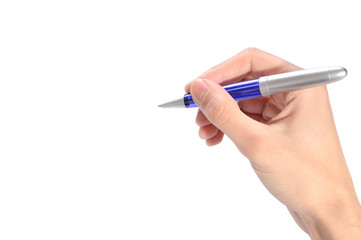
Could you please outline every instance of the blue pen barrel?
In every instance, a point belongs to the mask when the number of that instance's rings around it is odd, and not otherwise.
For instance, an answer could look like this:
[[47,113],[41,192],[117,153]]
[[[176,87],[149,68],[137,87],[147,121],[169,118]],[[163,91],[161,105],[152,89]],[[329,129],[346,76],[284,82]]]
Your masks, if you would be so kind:
[[[237,83],[230,85],[225,86],[224,89],[233,97],[235,101],[238,101],[253,98],[260,97],[262,96],[259,87],[259,79],[255,79],[255,80],[246,81]],[[197,107],[197,106],[194,102],[191,95],[187,93],[184,97],[184,102],[186,107],[188,108]]]
[[193,100],[191,94],[185,94],[184,97],[184,103],[186,107],[186,108],[190,108],[197,107],[197,106]]
[[237,101],[253,98],[260,97],[262,96],[259,87],[259,81],[260,80],[256,79],[254,80],[246,81],[226,86],[223,88]]

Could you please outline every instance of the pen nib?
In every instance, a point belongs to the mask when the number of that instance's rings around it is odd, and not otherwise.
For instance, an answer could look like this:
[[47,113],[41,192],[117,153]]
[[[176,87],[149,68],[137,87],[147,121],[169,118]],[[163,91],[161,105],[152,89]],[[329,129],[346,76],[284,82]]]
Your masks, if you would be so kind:
[[158,107],[165,108],[183,108],[187,107],[185,106],[183,98],[179,99],[169,102],[159,105]]

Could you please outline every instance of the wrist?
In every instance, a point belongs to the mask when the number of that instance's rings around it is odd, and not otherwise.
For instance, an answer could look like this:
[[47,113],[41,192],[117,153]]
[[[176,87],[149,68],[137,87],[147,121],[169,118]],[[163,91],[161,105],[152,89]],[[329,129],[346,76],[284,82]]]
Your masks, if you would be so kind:
[[351,240],[355,239],[361,239],[361,207],[357,199],[353,198],[341,198],[337,200],[330,200],[321,205],[315,206],[312,211],[303,215],[303,219],[308,229],[309,234],[312,240],[319,240],[328,239],[332,240],[345,239]]

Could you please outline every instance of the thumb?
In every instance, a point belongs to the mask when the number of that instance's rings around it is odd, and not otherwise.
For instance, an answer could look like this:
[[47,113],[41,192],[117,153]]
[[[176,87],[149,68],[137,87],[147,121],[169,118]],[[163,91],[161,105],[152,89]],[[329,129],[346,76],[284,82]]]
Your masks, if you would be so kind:
[[240,109],[236,101],[219,85],[211,81],[204,79],[197,79],[191,86],[190,90],[193,99],[199,108],[209,121],[228,136],[240,148],[244,148],[253,141],[252,140],[259,127],[259,123],[246,116]]

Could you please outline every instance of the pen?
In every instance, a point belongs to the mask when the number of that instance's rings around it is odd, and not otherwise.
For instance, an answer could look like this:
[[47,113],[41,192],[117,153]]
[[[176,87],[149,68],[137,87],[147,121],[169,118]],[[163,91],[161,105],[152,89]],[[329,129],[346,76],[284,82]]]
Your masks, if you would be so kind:
[[[254,98],[268,96],[313,87],[323,85],[341,80],[347,75],[347,70],[342,67],[324,67],[320,68],[317,68],[284,73],[260,77],[261,78],[236,83],[222,87],[237,101]],[[159,105],[159,107],[166,108],[187,108],[198,107],[193,100],[191,94],[185,94],[184,97],[176,100]]]

